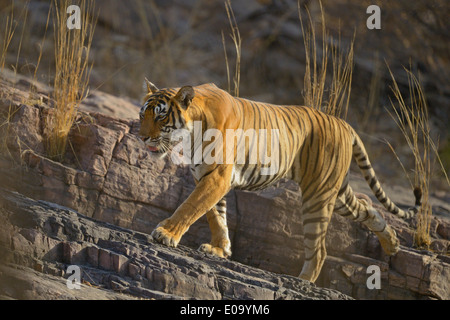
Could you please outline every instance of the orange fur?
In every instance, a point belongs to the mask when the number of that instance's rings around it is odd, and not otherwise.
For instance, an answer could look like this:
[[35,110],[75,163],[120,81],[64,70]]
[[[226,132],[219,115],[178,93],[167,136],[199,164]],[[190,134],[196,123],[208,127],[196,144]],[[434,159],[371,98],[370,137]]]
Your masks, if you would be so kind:
[[[312,281],[316,280],[326,257],[325,236],[333,209],[342,215],[361,222],[378,235],[387,253],[394,254],[398,249],[398,241],[393,231],[371,205],[356,198],[348,184],[347,175],[351,160],[355,158],[369,183],[379,198],[391,212],[405,215],[404,211],[398,209],[385,195],[378,183],[361,141],[354,130],[344,121],[310,108],[298,106],[278,106],[234,97],[212,84],[197,86],[158,90],[153,84],[148,84],[149,93],[141,110],[141,126],[139,134],[152,152],[166,152],[163,142],[174,129],[186,129],[193,135],[193,121],[201,121],[203,133],[208,129],[218,129],[225,138],[227,129],[238,130],[277,130],[279,137],[279,158],[273,157],[270,161],[279,160],[278,170],[272,175],[262,175],[260,169],[265,167],[260,158],[255,164],[250,162],[250,140],[245,145],[245,163],[237,162],[238,145],[234,145],[234,157],[231,163],[209,163],[191,164],[191,170],[196,181],[196,187],[192,193],[171,216],[160,223],[151,234],[156,241],[175,247],[183,235],[196,220],[206,213],[212,235],[211,243],[201,245],[200,250],[223,257],[231,256],[231,248],[225,214],[225,196],[231,188],[250,190],[262,189],[284,178],[289,178],[298,183],[302,191],[305,252],[305,262],[300,277]],[[202,151],[213,142],[204,140],[201,145]],[[226,154],[228,140],[222,146],[222,152]],[[274,148],[266,144],[273,156]]]

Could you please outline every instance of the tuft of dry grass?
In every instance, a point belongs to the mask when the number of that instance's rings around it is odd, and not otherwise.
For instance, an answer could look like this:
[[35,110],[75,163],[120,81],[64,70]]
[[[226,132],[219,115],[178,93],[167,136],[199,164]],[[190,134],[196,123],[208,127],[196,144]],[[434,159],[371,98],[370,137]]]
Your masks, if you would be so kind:
[[407,101],[403,96],[392,72],[390,68],[388,67],[393,83],[391,89],[397,102],[395,104],[391,99],[391,106],[392,112],[387,110],[400,129],[413,155],[415,164],[414,173],[414,177],[411,178],[396,154],[394,148],[389,144],[391,149],[399,160],[412,187],[417,186],[422,190],[423,195],[421,209],[417,217],[417,228],[415,233],[414,242],[415,246],[420,247],[427,247],[431,244],[430,233],[430,229],[432,210],[429,200],[430,186],[433,173],[433,167],[438,161],[450,187],[449,180],[439,156],[437,145],[433,140],[430,133],[428,109],[425,96],[419,81],[411,71],[405,68],[408,80],[409,96]]
[[[327,30],[324,12],[321,1],[319,1],[321,14],[321,29],[322,43],[320,53],[316,39],[316,29],[309,10],[305,5],[305,9],[308,19],[308,23],[304,25],[299,1],[298,6],[298,13],[300,21],[305,51],[305,68],[303,95],[305,105],[321,110],[328,114],[346,119],[349,104],[353,71],[353,63],[354,51],[353,53],[354,36],[346,53],[341,50],[341,39],[334,40]],[[332,72],[331,83],[327,83],[327,73],[330,57]],[[328,96],[323,95],[327,92]]]
[[[242,42],[239,30],[233,10],[231,4],[230,0],[225,0],[225,7],[230,26],[231,32],[230,36],[233,42],[235,48],[236,54],[235,70],[233,78],[234,89],[233,94],[237,97],[239,96],[240,78],[241,54],[241,50]],[[224,49],[226,66],[227,73],[228,87],[228,92],[232,93],[231,92],[231,86],[230,71],[225,38],[222,31],[222,41]]]
[[340,48],[341,40],[336,41],[331,51],[332,59],[332,79],[329,97],[328,101],[326,105],[325,112],[345,119],[347,118],[348,108],[350,100],[351,88],[353,72],[353,61],[354,53],[353,49],[354,45],[354,36],[346,54],[341,51]]
[[56,72],[54,82],[54,93],[55,107],[54,112],[50,113],[47,119],[47,124],[48,134],[46,144],[47,150],[47,154],[51,159],[59,161],[63,160],[67,144],[68,135],[76,116],[79,105],[87,95],[90,72],[93,64],[89,62],[89,54],[92,42],[95,26],[95,22],[93,18],[90,14],[93,9],[94,1],[82,0],[79,3],[81,19],[81,28],[69,30],[67,26],[67,17],[66,10],[69,5],[68,0],[60,1],[55,0],[53,3],[55,10],[54,28],[55,48],[55,66]]
[[305,50],[305,64],[306,68],[304,78],[304,88],[303,93],[305,106],[306,105],[320,110],[322,107],[322,103],[325,87],[328,59],[328,50],[329,48],[326,40],[329,36],[326,30],[325,18],[322,4],[320,1],[321,17],[322,21],[321,25],[322,37],[322,60],[319,71],[318,68],[318,58],[316,38],[316,30],[314,26],[309,9],[305,7],[308,19],[308,25],[304,26],[299,1],[298,6],[298,13],[301,25]]

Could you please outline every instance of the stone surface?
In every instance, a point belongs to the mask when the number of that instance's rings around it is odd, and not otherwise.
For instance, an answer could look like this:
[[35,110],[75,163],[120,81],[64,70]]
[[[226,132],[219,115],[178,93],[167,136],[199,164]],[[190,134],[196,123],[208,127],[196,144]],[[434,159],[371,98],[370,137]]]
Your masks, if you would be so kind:
[[[134,299],[138,298],[155,299],[259,299],[267,300],[282,299],[349,299],[349,297],[335,290],[317,287],[307,281],[258,269],[236,262],[213,257],[182,246],[174,249],[153,243],[148,235],[95,220],[72,210],[49,202],[32,200],[14,192],[0,189],[0,298],[11,299]],[[80,268],[80,290],[70,289],[66,284],[73,274],[69,269],[70,264]]]

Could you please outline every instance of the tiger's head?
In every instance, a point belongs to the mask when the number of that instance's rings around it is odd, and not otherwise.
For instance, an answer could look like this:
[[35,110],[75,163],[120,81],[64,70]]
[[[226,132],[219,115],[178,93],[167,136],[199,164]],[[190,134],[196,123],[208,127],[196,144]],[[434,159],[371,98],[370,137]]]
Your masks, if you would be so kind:
[[189,124],[189,117],[186,110],[190,106],[195,94],[192,86],[185,86],[177,91],[173,89],[159,89],[145,78],[148,92],[145,98],[145,102],[140,111],[140,129],[138,134],[151,153],[158,154],[163,157],[171,150],[172,144],[171,140],[174,130],[187,128]]

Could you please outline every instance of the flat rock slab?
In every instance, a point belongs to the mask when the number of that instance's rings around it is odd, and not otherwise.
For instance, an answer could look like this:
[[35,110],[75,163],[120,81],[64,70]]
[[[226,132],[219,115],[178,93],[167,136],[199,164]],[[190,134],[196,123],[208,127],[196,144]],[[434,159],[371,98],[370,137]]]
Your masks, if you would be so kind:
[[[211,256],[183,246],[174,249],[153,243],[149,235],[92,219],[73,210],[50,202],[33,200],[17,193],[1,189],[0,194],[0,291],[0,297],[6,299],[134,299],[138,298],[161,299],[260,299],[264,300],[281,299],[352,299],[333,289],[320,288],[309,282],[291,276],[265,271],[236,262]],[[74,276],[75,272],[70,271],[69,266],[73,266],[79,270],[80,289],[69,289],[70,284],[76,284]]]

